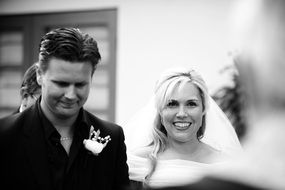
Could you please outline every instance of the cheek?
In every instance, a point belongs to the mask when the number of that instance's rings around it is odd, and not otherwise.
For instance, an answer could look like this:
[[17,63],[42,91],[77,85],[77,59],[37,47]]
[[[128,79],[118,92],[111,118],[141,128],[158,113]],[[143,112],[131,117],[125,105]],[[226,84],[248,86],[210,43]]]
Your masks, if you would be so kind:
[[162,111],[160,115],[161,117],[161,123],[166,127],[172,123],[174,115],[171,111],[165,110],[163,111]]
[[88,86],[86,86],[86,87],[78,89],[77,90],[77,94],[80,98],[85,99],[88,97],[90,91],[90,87]]
[[43,97],[50,99],[57,98],[63,95],[61,94],[64,94],[64,91],[60,88],[57,87],[57,86],[47,82],[48,83],[43,83],[42,88],[42,97],[45,98]]
[[45,93],[50,95],[55,94],[59,94],[62,90],[54,85],[47,83],[48,84],[43,84],[42,88]]
[[200,124],[201,126],[202,122],[202,119],[204,114],[203,113],[202,108],[201,110],[197,110],[197,111],[192,113],[192,117],[195,118],[196,122]]

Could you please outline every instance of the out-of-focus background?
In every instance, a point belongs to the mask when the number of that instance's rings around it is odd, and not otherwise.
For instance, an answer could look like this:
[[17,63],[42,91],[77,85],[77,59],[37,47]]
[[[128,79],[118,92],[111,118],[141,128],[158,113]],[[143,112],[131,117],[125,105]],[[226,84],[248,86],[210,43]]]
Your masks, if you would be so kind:
[[146,104],[152,95],[155,82],[162,71],[171,67],[192,67],[200,72],[208,83],[210,92],[214,93],[222,86],[232,85],[228,77],[223,77],[221,70],[232,64],[230,53],[233,49],[234,39],[232,35],[232,14],[238,0],[109,0],[0,0],[0,117],[11,114],[20,105],[20,97],[19,93],[22,77],[25,70],[38,59],[38,46],[41,36],[51,29],[59,27],[77,27],[93,36],[98,42],[102,57],[102,61],[94,76],[91,92],[85,108],[102,118],[124,125],[140,108]]

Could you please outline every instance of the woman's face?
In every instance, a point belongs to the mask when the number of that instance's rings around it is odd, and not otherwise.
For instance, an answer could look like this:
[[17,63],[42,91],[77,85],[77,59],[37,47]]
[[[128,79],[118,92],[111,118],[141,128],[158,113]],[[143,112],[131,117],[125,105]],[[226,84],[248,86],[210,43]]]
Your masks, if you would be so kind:
[[173,92],[170,96],[168,101],[167,101],[165,106],[160,113],[161,117],[162,124],[165,128],[167,132],[168,139],[174,141],[182,142],[186,142],[197,138],[197,132],[202,124],[202,118],[204,114],[202,100],[201,96],[197,87],[193,83],[188,82],[184,86],[180,87],[176,87]]

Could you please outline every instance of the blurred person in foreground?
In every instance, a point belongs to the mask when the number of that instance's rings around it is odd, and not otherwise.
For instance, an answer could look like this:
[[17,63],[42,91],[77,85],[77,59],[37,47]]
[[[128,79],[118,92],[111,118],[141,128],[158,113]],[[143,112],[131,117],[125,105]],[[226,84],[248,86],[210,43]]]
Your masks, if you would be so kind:
[[37,70],[37,63],[35,63],[29,67],[24,74],[23,79],[20,90],[21,99],[21,103],[19,108],[18,109],[15,113],[21,112],[23,111],[35,103],[38,98],[40,97],[41,93],[41,87],[37,82],[36,72]]
[[245,96],[243,92],[243,85],[240,85],[239,74],[234,61],[233,56],[231,56],[232,62],[231,64],[227,66],[220,70],[221,84],[216,89],[212,91],[211,96],[223,111],[229,119],[235,129],[235,130],[240,141],[242,142],[243,138],[246,133],[246,110],[245,112],[246,105]]
[[120,126],[101,120],[82,108],[88,97],[94,72],[101,57],[95,40],[87,34],[83,34],[78,28],[58,28],[47,33],[41,38],[39,53],[39,66],[37,70],[37,81],[41,88],[42,95],[33,106],[20,113],[4,118],[0,120],[0,169],[1,189],[27,189],[31,190],[48,189],[56,190],[87,189],[118,190],[129,184],[126,150],[123,131]]
[[[236,60],[240,76],[241,84],[244,85],[248,103],[247,124],[248,128],[244,141],[245,154],[236,160],[236,164],[228,166],[224,171],[213,174],[196,183],[181,187],[173,187],[163,189],[197,190],[214,189],[246,189],[250,190],[259,189],[285,189],[285,145],[285,140],[284,136],[285,132],[285,88],[283,87],[285,82],[285,61],[284,57],[285,53],[285,0],[253,0],[244,2],[246,7],[250,13],[243,24],[247,27],[241,29],[244,33],[241,51]],[[243,9],[241,14],[246,14]]]
[[212,170],[220,169],[224,163],[232,160],[235,155],[241,153],[242,149],[233,127],[225,115],[209,95],[206,84],[202,77],[196,70],[181,68],[173,68],[163,72],[156,84],[154,97],[144,109],[131,119],[126,126],[126,142],[128,150],[128,160],[131,183],[133,187],[138,189],[142,188],[142,184],[145,186],[156,187],[175,186],[197,181],[207,173]]

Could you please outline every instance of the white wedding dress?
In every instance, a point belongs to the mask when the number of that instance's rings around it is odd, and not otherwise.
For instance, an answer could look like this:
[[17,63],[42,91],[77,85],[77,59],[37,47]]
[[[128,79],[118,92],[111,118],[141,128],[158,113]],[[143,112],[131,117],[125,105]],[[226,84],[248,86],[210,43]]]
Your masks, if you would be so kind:
[[[125,131],[128,160],[127,161],[129,168],[129,176],[131,180],[143,182],[151,167],[149,158],[138,156],[133,151],[140,147],[144,147],[150,143],[150,132],[152,127],[155,114],[154,101],[153,99],[125,125]],[[213,171],[216,171],[223,168],[224,163],[228,163],[232,159],[223,160],[220,162],[210,164],[178,159],[166,160],[162,160],[158,159],[156,168],[153,174],[148,181],[148,185],[152,187],[157,187],[181,185],[197,181],[207,174]],[[210,102],[209,108],[207,113],[205,134],[201,141],[209,145],[221,153],[221,155],[226,155],[225,158],[233,158],[237,155],[240,155],[243,151],[234,129],[228,119],[222,111],[216,104],[213,99],[209,98]]]
[[[191,161],[179,159],[173,159],[171,160],[158,160],[157,165],[155,171],[151,177],[148,181],[148,185],[152,187],[177,186],[186,184],[194,182],[200,179],[207,174],[213,171],[216,171],[222,168],[224,164],[223,162],[213,163],[215,164],[209,164]],[[133,154],[129,153],[128,155],[129,175],[130,179],[136,181],[143,181],[149,170],[150,166],[149,159],[137,156]]]

